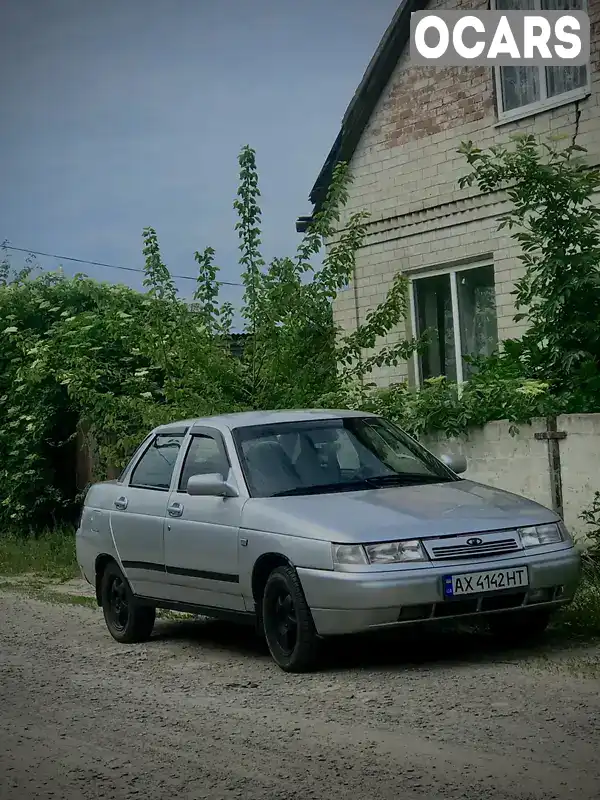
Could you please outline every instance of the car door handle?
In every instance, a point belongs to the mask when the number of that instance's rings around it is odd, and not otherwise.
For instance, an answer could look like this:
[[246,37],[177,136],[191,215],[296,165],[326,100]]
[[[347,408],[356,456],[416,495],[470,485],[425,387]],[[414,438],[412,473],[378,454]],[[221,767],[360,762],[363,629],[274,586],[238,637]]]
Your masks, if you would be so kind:
[[121,496],[114,501],[114,505],[116,509],[120,510],[124,510],[127,508],[128,502],[127,498],[123,496]]
[[181,517],[184,509],[183,505],[177,502],[173,502],[167,509],[169,516],[174,517]]

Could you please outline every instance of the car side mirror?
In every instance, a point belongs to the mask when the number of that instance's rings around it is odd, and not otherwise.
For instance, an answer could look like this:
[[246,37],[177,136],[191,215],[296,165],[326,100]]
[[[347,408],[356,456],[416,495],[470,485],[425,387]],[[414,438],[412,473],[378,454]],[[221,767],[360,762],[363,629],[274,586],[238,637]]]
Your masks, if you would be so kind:
[[467,471],[467,460],[464,455],[454,454],[443,454],[440,460],[451,470],[456,474],[461,474]]
[[210,474],[202,474],[192,475],[187,482],[186,490],[189,495],[196,496],[231,497],[235,497],[239,496],[237,489],[226,481],[221,473],[212,473]]

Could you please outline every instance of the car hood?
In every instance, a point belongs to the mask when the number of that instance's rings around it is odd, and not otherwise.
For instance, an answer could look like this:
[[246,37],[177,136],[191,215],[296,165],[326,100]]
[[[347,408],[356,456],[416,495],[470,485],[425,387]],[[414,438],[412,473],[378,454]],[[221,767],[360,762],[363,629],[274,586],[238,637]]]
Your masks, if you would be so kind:
[[315,495],[272,498],[252,498],[244,505],[242,527],[249,529],[340,542],[360,542],[394,540],[498,530],[558,521],[556,514],[535,502],[514,494],[467,480],[443,483],[417,485]]

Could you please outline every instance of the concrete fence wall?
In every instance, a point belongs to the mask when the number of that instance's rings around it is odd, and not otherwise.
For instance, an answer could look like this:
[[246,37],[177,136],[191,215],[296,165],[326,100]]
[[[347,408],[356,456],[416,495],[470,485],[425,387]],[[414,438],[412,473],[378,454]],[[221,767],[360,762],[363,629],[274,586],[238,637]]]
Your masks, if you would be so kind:
[[[552,446],[549,440],[535,438],[537,434],[546,434],[547,428],[546,420],[534,420],[532,424],[518,426],[518,433],[512,436],[509,422],[491,422],[483,428],[470,431],[468,435],[452,439],[440,435],[424,437],[422,443],[436,454],[451,453],[462,453],[468,460],[467,478],[526,496],[548,507],[553,508],[553,486],[548,451]],[[555,439],[560,458],[559,474],[562,485],[562,498],[565,522],[570,531],[579,538],[584,538],[586,525],[578,518],[582,511],[591,505],[595,492],[600,490],[600,414],[566,415],[558,417],[556,426],[558,434],[567,434],[562,438]]]

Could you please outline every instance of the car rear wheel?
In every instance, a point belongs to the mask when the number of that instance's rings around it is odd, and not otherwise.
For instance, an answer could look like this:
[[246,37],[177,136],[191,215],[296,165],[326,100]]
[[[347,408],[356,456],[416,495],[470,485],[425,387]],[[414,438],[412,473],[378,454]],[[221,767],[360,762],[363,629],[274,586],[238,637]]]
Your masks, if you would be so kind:
[[313,668],[317,661],[318,640],[312,617],[296,572],[291,566],[279,566],[272,571],[265,586],[262,602],[262,617],[264,634],[271,655],[279,667],[288,672],[306,672]]
[[143,605],[137,602],[127,580],[116,563],[112,563],[107,565],[102,577],[101,586],[101,597],[102,607],[107,628],[115,640],[121,643],[138,643],[146,641],[150,638],[154,626],[156,611],[154,607]]
[[552,613],[546,609],[542,610],[527,610],[495,615],[489,618],[488,627],[494,637],[508,644],[526,644],[542,637],[548,626]]

